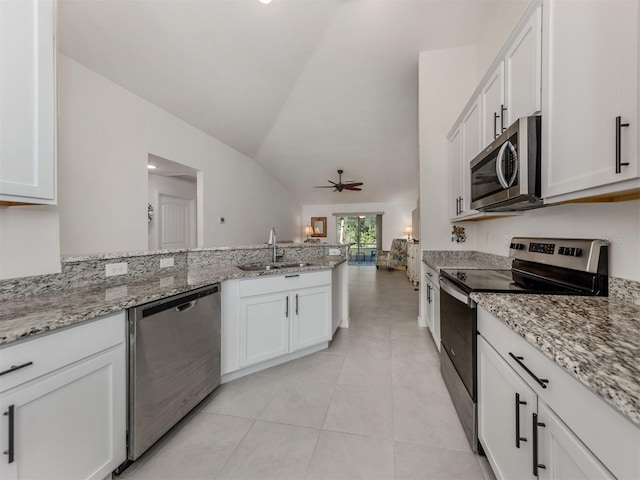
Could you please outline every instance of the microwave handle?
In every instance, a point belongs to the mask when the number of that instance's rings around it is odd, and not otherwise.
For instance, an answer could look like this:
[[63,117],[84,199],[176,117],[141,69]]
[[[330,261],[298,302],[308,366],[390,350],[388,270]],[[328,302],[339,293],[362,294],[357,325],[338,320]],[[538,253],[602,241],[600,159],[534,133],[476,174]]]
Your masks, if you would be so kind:
[[504,189],[508,189],[509,186],[504,175],[503,168],[503,158],[506,150],[508,146],[509,142],[505,142],[501,147],[497,156],[496,163],[496,174],[501,185]]
[[[517,153],[512,143],[507,140],[502,146],[498,154],[496,162],[496,173],[500,183],[503,188],[507,189],[511,187],[518,174],[518,168]],[[514,169],[508,181],[505,177],[503,169],[504,161],[504,156],[507,148],[510,150],[512,155],[516,160],[514,163]]]

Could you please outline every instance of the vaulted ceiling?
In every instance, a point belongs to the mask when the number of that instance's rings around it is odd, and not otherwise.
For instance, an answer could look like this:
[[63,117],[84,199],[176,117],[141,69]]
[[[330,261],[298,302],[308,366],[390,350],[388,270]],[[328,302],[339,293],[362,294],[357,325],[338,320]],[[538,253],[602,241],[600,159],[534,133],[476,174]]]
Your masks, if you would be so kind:
[[[418,195],[417,68],[418,52],[474,43],[486,19],[501,1],[479,0],[274,0],[269,6],[253,0],[59,0],[59,49],[65,54],[254,159],[304,204],[415,201]],[[343,180],[357,180],[365,183],[363,191],[334,193],[329,189],[312,188],[337,178],[336,169],[344,168]]]

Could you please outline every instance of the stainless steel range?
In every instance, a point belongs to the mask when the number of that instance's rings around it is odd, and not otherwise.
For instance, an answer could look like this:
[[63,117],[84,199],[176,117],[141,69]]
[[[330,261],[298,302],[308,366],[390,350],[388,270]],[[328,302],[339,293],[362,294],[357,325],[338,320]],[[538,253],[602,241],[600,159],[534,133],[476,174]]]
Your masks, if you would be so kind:
[[471,292],[485,292],[519,294],[544,294],[608,296],[608,242],[603,240],[531,238],[512,238],[509,256],[513,258],[511,270],[476,269],[442,269],[440,277],[441,371],[473,451],[477,451],[477,378],[476,359],[477,349],[476,304],[469,296]]

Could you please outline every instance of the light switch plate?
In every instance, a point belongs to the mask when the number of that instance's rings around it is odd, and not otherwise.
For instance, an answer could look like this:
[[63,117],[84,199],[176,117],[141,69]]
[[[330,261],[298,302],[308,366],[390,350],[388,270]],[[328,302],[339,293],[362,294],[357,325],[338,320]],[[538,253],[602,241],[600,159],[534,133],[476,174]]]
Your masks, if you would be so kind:
[[168,258],[164,258],[160,259],[160,268],[173,267],[174,265],[174,257],[170,257]]
[[105,269],[105,273],[106,277],[114,276],[119,275],[124,275],[128,273],[128,266],[127,262],[123,262],[117,263],[106,264]]
[[332,256],[339,256],[340,254],[340,249],[335,248],[331,248],[330,250],[329,248],[329,255]]

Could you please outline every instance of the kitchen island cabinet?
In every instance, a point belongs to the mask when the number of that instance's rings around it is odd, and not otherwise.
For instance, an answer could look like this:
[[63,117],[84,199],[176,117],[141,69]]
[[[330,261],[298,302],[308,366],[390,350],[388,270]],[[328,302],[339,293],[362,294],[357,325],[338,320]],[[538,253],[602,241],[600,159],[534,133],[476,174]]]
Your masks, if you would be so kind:
[[1,381],[0,386],[0,451],[4,452],[0,459],[0,477],[7,480],[41,478],[104,479],[126,459],[126,375],[125,316],[123,312],[81,325],[5,347],[0,352]]
[[222,375],[233,374],[233,379],[272,365],[266,361],[280,362],[296,358],[296,352],[308,353],[326,347],[332,336],[332,306],[331,302],[332,278],[331,270],[314,272],[273,275],[266,277],[225,281],[222,287],[223,297],[222,332]]

